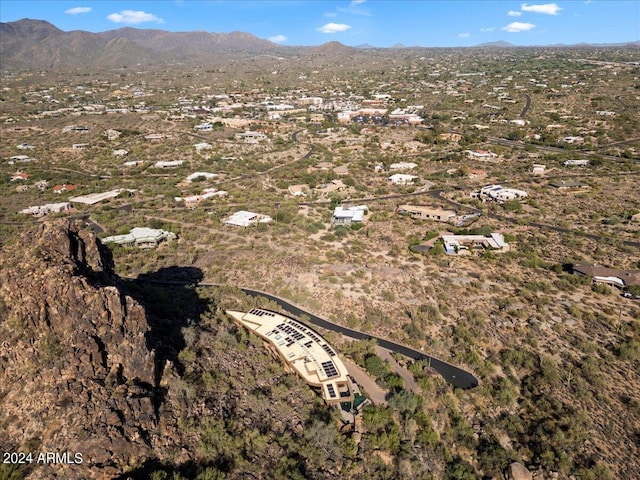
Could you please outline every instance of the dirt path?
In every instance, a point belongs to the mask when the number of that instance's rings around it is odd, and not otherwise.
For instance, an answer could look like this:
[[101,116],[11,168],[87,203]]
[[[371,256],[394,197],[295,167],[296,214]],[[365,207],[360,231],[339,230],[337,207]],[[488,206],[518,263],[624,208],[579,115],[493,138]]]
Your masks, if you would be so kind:
[[392,355],[390,350],[377,346],[376,347],[376,354],[384,360],[387,360],[392,371],[398,374],[403,380],[405,390],[410,390],[416,394],[420,394],[418,386],[412,373],[407,369],[399,364]]
[[355,380],[358,385],[363,389],[374,404],[379,405],[387,405],[386,396],[386,392],[360,367],[347,358],[340,356],[349,373]]

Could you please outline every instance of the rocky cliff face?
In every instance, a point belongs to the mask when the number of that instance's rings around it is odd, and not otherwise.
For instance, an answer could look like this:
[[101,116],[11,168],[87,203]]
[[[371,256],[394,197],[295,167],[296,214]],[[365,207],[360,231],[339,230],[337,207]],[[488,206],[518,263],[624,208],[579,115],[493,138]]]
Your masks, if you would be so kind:
[[[123,293],[117,282],[110,253],[91,232],[66,222],[43,224],[24,234],[18,244],[6,247],[0,254],[0,444],[2,452],[33,452],[32,463],[23,467],[31,478],[110,478],[138,460],[147,457],[153,448],[153,432],[157,425],[157,399],[155,355],[146,345],[150,328],[141,305]],[[39,454],[49,452],[62,455],[46,464],[37,461]]]

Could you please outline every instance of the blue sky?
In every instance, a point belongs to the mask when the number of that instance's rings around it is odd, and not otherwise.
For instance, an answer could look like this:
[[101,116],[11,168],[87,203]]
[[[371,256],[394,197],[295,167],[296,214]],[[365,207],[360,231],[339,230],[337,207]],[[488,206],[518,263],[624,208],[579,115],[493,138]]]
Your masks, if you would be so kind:
[[201,30],[211,32],[243,31],[286,45],[318,45],[335,40],[351,46],[366,44],[385,48],[400,43],[406,46],[473,46],[481,43],[504,40],[517,45],[545,45],[563,43],[614,43],[640,40],[640,1],[582,0],[547,2],[436,0],[348,0],[342,1],[302,0],[277,1],[207,0],[123,1],[88,0],[68,1],[46,0],[0,0],[0,21],[5,22],[26,18],[47,20],[63,30],[105,31],[127,26],[137,28],[154,28],[172,31]]

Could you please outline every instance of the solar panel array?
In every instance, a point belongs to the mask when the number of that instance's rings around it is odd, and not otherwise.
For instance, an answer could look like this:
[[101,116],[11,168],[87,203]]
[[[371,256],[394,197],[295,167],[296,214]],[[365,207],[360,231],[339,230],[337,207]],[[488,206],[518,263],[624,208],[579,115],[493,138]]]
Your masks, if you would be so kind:
[[336,355],[334,351],[332,350],[330,346],[326,344],[321,344],[322,348],[332,357]]
[[338,376],[338,372],[334,364],[331,360],[323,362],[322,361],[321,365],[328,379],[336,376]]
[[331,398],[336,398],[336,394],[332,384],[327,384],[327,389]]
[[252,309],[249,313],[250,313],[260,317],[266,315],[266,316],[275,317],[275,313],[268,311],[256,308]]

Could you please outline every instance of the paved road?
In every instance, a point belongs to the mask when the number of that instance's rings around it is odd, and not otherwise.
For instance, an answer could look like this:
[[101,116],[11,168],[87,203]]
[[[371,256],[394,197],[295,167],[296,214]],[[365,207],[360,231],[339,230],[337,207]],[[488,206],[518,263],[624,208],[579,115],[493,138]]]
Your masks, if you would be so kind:
[[[246,294],[256,297],[264,297],[276,303],[281,307],[298,318],[303,315],[307,316],[312,324],[328,330],[334,331],[355,339],[362,340],[375,339],[379,346],[401,354],[415,360],[424,360],[449,383],[455,387],[465,389],[475,388],[478,384],[477,378],[470,373],[455,366],[434,357],[427,355],[420,351],[396,342],[338,325],[304,310],[292,304],[285,300],[270,294],[252,289],[240,288]],[[199,283],[198,286],[221,286],[217,284]]]
[[[449,383],[456,388],[467,389],[475,388],[478,384],[477,378],[472,374],[460,368],[405,345],[352,329],[336,324],[304,310],[279,297],[257,290],[239,287],[237,288],[250,296],[267,298],[272,301],[291,314],[299,318],[304,315],[308,318],[310,323],[316,326],[339,333],[357,340],[375,340],[379,346],[401,354],[414,360],[424,360]],[[128,278],[122,280],[137,281],[165,285],[188,285],[188,282],[151,280]],[[205,282],[196,282],[195,287],[223,287],[228,285]]]
[[300,142],[299,141],[297,137],[299,133],[305,130],[306,129],[301,129],[292,133],[292,139],[295,143],[299,143],[304,144],[302,145],[307,145],[311,148],[310,149],[301,159],[307,159],[312,155],[315,150],[315,145],[313,144],[302,143]]
[[525,94],[526,99],[526,103],[521,113],[520,114],[520,118],[524,118],[526,115],[530,107],[531,103],[531,97],[527,94]]

